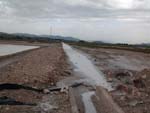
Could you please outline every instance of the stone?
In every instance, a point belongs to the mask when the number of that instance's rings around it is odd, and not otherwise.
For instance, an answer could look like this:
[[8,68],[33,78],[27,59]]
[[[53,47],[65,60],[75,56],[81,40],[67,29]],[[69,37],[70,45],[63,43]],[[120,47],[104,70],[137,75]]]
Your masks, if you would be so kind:
[[146,79],[147,77],[146,73],[145,75],[142,76],[142,79]]
[[112,78],[108,78],[107,82],[108,81],[109,82],[113,82],[113,79]]
[[62,87],[60,91],[62,93],[66,93],[67,95],[68,91],[68,88],[69,90],[68,86],[64,86],[66,87]]
[[43,92],[45,94],[49,94],[51,92],[47,89],[44,89]]
[[47,102],[43,103],[42,104],[41,102],[40,107],[44,112],[50,112],[51,110],[55,110],[59,108],[56,106],[54,106],[50,104]]
[[132,100],[134,101],[129,102],[129,106],[135,107],[138,103],[138,101],[136,100]]

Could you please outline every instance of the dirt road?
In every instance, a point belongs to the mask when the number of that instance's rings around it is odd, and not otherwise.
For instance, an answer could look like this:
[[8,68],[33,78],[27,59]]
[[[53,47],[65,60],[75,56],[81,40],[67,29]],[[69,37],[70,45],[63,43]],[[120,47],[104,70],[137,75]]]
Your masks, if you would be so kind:
[[[55,86],[56,82],[68,76],[68,63],[67,65],[65,54],[61,46],[61,44],[51,44],[47,47],[41,48],[36,50],[27,52],[22,55],[14,62],[5,66],[6,67],[0,68],[0,84],[8,83],[15,84],[19,84],[25,86],[31,87],[37,89],[45,89],[45,93],[46,93],[46,89],[50,87]],[[0,103],[4,102],[8,103],[9,101],[14,102],[14,101],[33,104],[36,104],[36,106],[24,105],[23,106],[17,105],[19,106],[0,105],[0,113],[35,113],[40,112],[45,113],[49,112],[58,113],[70,113],[70,110],[69,97],[67,94],[59,92],[53,92],[49,94],[46,94],[34,91],[24,89],[16,90],[2,90],[2,87],[0,87]]]

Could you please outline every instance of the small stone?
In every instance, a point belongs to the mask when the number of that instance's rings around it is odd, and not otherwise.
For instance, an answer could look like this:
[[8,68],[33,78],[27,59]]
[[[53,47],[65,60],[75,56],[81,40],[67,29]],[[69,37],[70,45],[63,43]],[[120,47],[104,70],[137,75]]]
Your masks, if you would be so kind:
[[45,94],[49,94],[51,92],[47,89],[44,89],[43,92]]
[[122,101],[126,100],[125,99],[125,96],[121,96],[120,99]]
[[54,86],[54,83],[53,82],[49,83],[52,85],[50,86]]
[[66,75],[71,75],[71,71],[70,70],[65,70],[64,73],[68,74]]
[[64,86],[66,87],[62,87],[60,92],[62,93],[66,93],[67,95],[68,91],[68,88],[69,90],[68,86]]
[[107,82],[108,81],[109,82],[113,82],[113,79],[112,78],[108,78]]
[[42,103],[40,104],[40,108],[45,112],[50,112],[51,110],[55,110],[59,108],[56,106],[54,106],[50,104],[47,102],[46,103]]
[[138,104],[143,104],[145,102],[141,101],[134,100],[130,102],[129,101],[129,105],[133,107],[134,107]]
[[135,107],[138,103],[138,101],[136,100],[129,102],[129,106]]
[[146,79],[147,77],[146,73],[145,75],[142,76],[142,79]]

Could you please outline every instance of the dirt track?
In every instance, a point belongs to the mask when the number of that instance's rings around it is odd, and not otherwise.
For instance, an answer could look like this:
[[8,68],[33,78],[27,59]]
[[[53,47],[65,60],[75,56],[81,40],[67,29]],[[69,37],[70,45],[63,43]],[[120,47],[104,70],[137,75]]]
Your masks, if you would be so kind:
[[95,49],[83,47],[76,47],[79,49],[90,55],[92,57],[89,57],[98,68],[105,73],[108,82],[112,83],[113,86],[116,90],[110,93],[115,101],[117,102],[119,106],[123,108],[123,110],[127,113],[149,113],[150,109],[150,75],[150,54],[146,54],[138,52],[135,52],[123,50],[109,49],[95,48]]
[[[50,47],[41,48],[33,51],[26,52],[23,56],[22,54],[17,61],[4,67],[0,69],[0,74],[1,78],[0,80],[0,84],[7,83],[15,83],[36,88],[41,88],[45,89],[52,86],[55,86],[56,82],[68,76],[68,73],[65,72],[68,70],[68,65],[65,58],[66,58],[62,48],[60,44],[52,44],[48,46]],[[29,103],[36,103],[37,105],[36,107],[28,106],[0,106],[0,113],[24,113],[45,112],[49,112],[52,110],[53,113],[70,113],[70,107],[68,98],[69,98],[67,94],[58,92],[60,93],[55,92],[47,95],[40,93],[32,91],[29,91],[21,89],[22,90],[6,90],[0,91],[0,97],[2,97],[6,96],[14,99],[17,101]],[[53,109],[50,107],[54,107]]]

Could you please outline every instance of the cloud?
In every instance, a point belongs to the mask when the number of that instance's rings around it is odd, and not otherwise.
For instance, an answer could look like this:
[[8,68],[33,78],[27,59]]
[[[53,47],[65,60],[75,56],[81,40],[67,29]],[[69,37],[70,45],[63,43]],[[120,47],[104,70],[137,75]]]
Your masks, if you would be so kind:
[[[150,0],[0,0],[0,31],[13,32],[26,32],[31,33],[44,34],[49,33],[49,27],[52,26],[54,27],[55,34],[76,36],[83,39],[87,38],[89,41],[90,37],[95,39],[99,39],[99,36],[104,37],[103,39],[114,41],[120,40],[125,41],[131,41],[130,35],[133,41],[136,37],[135,43],[136,41],[149,40],[147,35],[150,35],[149,28],[150,30]],[[147,37],[146,40],[142,37]]]
[[150,4],[149,0],[58,0],[32,0],[28,1],[24,0],[0,0],[0,16],[5,16],[6,18],[6,14],[9,18],[9,16],[21,18],[84,18],[97,17],[99,18],[104,17],[108,17],[116,15],[121,15],[121,11],[122,13],[122,15],[129,12],[139,12],[140,15],[142,10],[150,10]]

